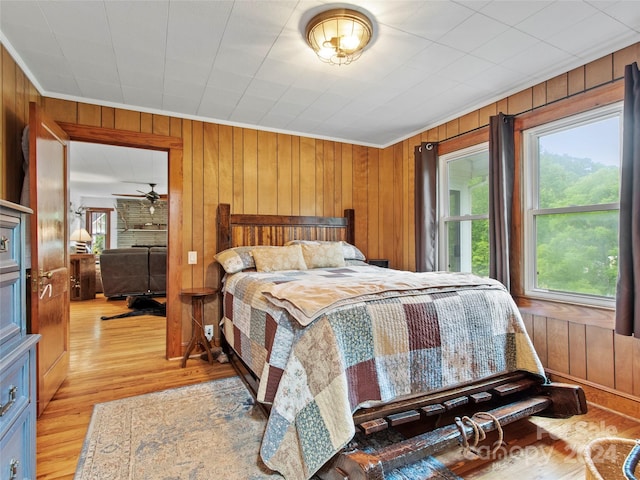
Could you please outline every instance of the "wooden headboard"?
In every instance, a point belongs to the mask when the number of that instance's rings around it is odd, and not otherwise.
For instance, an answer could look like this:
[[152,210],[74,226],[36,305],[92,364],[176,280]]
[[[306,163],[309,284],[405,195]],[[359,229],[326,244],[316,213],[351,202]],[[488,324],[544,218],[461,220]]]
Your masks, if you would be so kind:
[[288,241],[298,239],[336,241],[342,240],[355,245],[355,214],[353,209],[344,210],[344,217],[296,216],[243,214],[230,214],[230,204],[219,204],[217,212],[217,248],[218,252],[232,247],[258,245],[283,245]]

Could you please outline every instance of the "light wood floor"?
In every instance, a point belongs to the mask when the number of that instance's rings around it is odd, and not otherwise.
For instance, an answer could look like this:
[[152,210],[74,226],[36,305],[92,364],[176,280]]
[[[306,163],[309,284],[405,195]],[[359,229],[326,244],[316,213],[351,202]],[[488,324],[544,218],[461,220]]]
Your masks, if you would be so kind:
[[221,365],[216,360],[212,366],[198,358],[189,359],[185,368],[180,368],[180,361],[169,361],[165,359],[165,317],[151,316],[140,316],[102,321],[99,317],[118,314],[129,311],[124,300],[107,300],[101,295],[94,300],[71,302],[70,337],[70,373],[37,422],[37,479],[73,479],[75,470],[94,404],[127,397],[235,375],[229,364]]
[[[90,419],[93,404],[234,375],[230,366],[214,362],[213,366],[196,358],[189,360],[186,368],[182,369],[179,361],[168,361],[164,359],[165,317],[141,316],[105,321],[100,321],[100,316],[121,313],[128,310],[124,301],[106,301],[102,296],[94,300],[72,303],[71,316],[71,355],[69,376],[37,422],[37,479],[72,479]],[[588,414],[565,420],[548,419],[535,417],[509,426],[505,429],[505,442],[497,461],[469,460],[463,457],[457,449],[437,457],[460,476],[470,480],[496,480],[510,478],[526,480],[581,480],[585,478],[582,451],[591,439],[603,436],[616,436],[628,438],[640,438],[640,422],[593,406]],[[605,461],[609,452],[604,452]]]

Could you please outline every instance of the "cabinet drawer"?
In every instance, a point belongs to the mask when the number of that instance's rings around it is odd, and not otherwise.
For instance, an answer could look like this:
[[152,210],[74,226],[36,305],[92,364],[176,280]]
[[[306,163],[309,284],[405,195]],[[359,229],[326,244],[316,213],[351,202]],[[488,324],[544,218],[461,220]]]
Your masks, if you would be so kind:
[[20,218],[0,213],[0,273],[19,270],[21,255],[21,230]]
[[19,271],[0,274],[0,352],[4,358],[5,352],[9,346],[10,341],[18,340],[26,334],[24,320],[24,307],[22,278]]
[[13,478],[17,480],[22,480],[35,479],[35,451],[33,437],[35,417],[33,409],[26,409],[11,427],[5,436],[0,439],[0,477],[3,480]]
[[30,376],[31,364],[34,360],[32,355],[33,349],[27,350],[23,348],[19,348],[3,359],[0,372],[0,410],[4,412],[0,418],[0,438],[4,435],[6,431],[15,420],[22,412],[32,399],[33,392],[30,391]]

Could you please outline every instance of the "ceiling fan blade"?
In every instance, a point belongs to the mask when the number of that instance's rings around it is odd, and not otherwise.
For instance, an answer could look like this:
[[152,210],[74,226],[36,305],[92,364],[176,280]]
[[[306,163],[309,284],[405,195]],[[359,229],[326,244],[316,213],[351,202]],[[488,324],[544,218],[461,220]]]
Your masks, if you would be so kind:
[[146,195],[132,194],[122,194],[114,193],[111,195],[122,197],[131,197],[142,198],[146,197]]

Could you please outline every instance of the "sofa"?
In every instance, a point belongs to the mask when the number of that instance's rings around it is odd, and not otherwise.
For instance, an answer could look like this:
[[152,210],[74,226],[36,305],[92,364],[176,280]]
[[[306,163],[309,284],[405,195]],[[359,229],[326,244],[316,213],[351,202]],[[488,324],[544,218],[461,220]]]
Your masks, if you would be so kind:
[[100,256],[100,268],[104,297],[113,298],[138,295],[166,295],[166,247],[153,246],[151,247],[137,247],[110,249],[104,250]]

